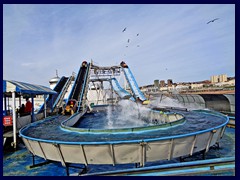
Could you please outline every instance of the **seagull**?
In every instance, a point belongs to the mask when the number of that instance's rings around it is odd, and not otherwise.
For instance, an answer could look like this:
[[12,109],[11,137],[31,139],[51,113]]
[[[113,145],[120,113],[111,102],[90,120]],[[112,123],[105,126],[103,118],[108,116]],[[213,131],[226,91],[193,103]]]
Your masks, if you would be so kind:
[[138,33],[137,36],[139,35]]
[[129,38],[127,42],[128,42],[129,44],[130,40]]
[[215,21],[219,19],[220,18],[216,18],[212,20],[211,20],[205,24],[208,24]]
[[122,32],[125,32],[126,31],[126,27],[125,27]]

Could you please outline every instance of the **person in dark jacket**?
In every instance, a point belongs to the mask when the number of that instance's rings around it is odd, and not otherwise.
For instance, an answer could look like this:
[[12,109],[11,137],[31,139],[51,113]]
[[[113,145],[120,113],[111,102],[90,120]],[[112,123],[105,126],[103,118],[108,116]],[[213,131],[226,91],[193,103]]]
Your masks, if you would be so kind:
[[25,105],[23,103],[22,105],[19,109],[19,113],[20,117],[24,116],[25,112]]

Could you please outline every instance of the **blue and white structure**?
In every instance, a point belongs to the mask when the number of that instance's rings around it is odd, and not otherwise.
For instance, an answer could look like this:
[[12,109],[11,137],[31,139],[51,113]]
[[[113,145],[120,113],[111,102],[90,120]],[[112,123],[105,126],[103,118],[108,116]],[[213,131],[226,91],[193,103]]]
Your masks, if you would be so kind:
[[[226,126],[230,118],[222,114],[206,110],[192,111],[173,110],[168,112],[164,112],[150,109],[145,114],[145,121],[150,119],[161,123],[155,124],[146,124],[133,127],[119,128],[111,128],[107,129],[103,126],[95,125],[99,128],[85,127],[77,127],[77,124],[81,124],[84,120],[93,121],[88,124],[97,124],[97,113],[92,115],[93,117],[88,119],[89,115],[85,117],[87,109],[77,112],[71,116],[65,116],[59,115],[40,121],[36,122],[21,129],[20,134],[27,148],[34,156],[38,156],[48,160],[61,162],[64,167],[68,168],[71,163],[87,165],[92,164],[112,164],[113,166],[117,164],[139,163],[142,168],[148,162],[163,160],[170,160],[179,157],[190,155],[190,156],[197,152],[201,152],[206,153],[212,145],[218,144],[224,133]],[[82,86],[86,88],[89,82],[103,81],[110,82],[114,91],[118,94],[120,98],[131,98],[131,94],[121,88],[117,80],[112,77],[114,73],[118,73],[122,67],[132,91],[134,98],[138,98],[142,101],[147,100],[141,92],[129,68],[125,66],[110,68],[101,68],[91,64],[89,70],[89,74]],[[91,72],[95,72],[95,78],[91,79]],[[80,96],[81,100],[87,96],[84,92],[85,96]],[[105,78],[100,78],[100,75],[105,76]],[[110,77],[106,77],[107,72]],[[114,107],[112,103],[110,107]],[[122,120],[116,118],[118,121]],[[106,117],[105,120],[110,117]]]
[[119,83],[116,79],[117,78],[111,78],[111,84],[113,88],[114,91],[119,95],[121,99],[128,99],[132,97],[132,95],[127,91],[121,87]]
[[135,99],[139,98],[141,101],[145,101],[146,99],[146,98],[139,88],[139,87],[129,67],[124,67],[123,70],[128,83],[129,83],[129,85],[133,93],[133,95]]
[[[28,124],[29,124],[35,120],[33,119],[39,118],[43,118],[41,117],[35,117],[34,112],[34,96],[37,95],[43,95],[45,96],[50,94],[53,95],[58,93],[47,87],[41,85],[37,85],[28,83],[11,80],[3,80],[3,88],[4,108],[6,112],[8,110],[7,107],[6,101],[7,102],[6,98],[12,98],[12,106],[11,112],[12,110],[13,128],[13,133],[12,131],[13,137],[13,147],[16,148],[17,136],[19,129]],[[26,116],[18,118],[16,112],[16,97],[20,97],[24,95],[28,95],[27,96],[31,97],[31,101],[33,106],[32,109],[31,115]],[[46,105],[46,101],[44,101],[45,107]],[[46,111],[44,113],[46,116]]]

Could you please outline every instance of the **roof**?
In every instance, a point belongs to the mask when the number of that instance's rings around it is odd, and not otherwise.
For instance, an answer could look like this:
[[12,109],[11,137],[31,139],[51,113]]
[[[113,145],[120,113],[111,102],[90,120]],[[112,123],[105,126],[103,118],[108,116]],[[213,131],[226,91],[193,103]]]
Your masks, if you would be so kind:
[[56,83],[61,79],[58,77],[52,77],[54,78],[50,79],[49,83]]
[[20,82],[12,80],[3,80],[3,93],[15,92],[25,94],[32,94],[36,95],[49,94],[56,94],[57,92],[47,87],[40,85],[36,85],[23,82]]

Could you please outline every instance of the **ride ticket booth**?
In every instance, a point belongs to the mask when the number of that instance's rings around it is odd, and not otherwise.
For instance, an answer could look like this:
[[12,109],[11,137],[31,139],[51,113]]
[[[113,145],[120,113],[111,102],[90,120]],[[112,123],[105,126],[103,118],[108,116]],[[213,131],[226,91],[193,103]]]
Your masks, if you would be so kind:
[[[31,123],[40,118],[40,115],[43,119],[45,117],[46,119],[46,96],[52,94],[56,94],[57,92],[47,87],[40,85],[36,85],[23,82],[20,82],[11,80],[3,80],[3,116],[2,120],[3,124],[3,146],[5,143],[7,138],[9,137],[13,137],[13,141],[11,144],[16,150],[17,144],[17,135],[19,130],[26,125]],[[31,99],[32,109],[30,113],[23,116],[18,117],[18,108],[16,107],[17,101],[19,105],[26,103],[24,102],[20,102],[25,98],[29,98]],[[37,95],[44,95],[44,112],[42,115],[34,114],[34,97]],[[35,117],[39,115],[39,118]]]

